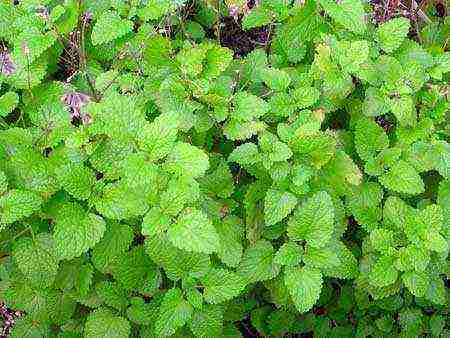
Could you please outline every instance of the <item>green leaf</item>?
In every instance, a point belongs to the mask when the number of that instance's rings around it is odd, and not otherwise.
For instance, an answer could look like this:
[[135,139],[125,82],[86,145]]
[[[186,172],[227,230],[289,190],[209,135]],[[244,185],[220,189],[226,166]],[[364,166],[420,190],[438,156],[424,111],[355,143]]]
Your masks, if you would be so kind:
[[93,278],[94,270],[90,264],[86,264],[81,260],[72,260],[70,261],[65,261],[61,262],[60,267],[55,282],[55,288],[62,290],[68,294],[76,299],[80,299],[86,297],[89,293]]
[[244,227],[241,220],[236,217],[230,216],[214,224],[217,232],[219,236],[219,241],[220,245],[217,252],[218,257],[222,260],[222,262],[231,267],[236,267],[240,262],[242,257],[243,251],[242,241],[244,236]]
[[358,187],[353,195],[348,198],[348,206],[351,212],[359,223],[369,230],[370,230],[378,226],[378,222],[382,219],[382,210],[380,206],[383,196],[382,186],[374,182],[365,182]]
[[[29,66],[34,61],[40,57],[43,53],[53,45],[56,40],[56,36],[50,32],[44,34],[35,26],[31,25],[24,28],[21,33],[14,37],[14,49],[12,53],[12,58],[18,63],[24,65],[28,72]],[[22,47],[26,46],[26,48]]]
[[206,64],[204,68],[202,76],[207,79],[215,78],[221,75],[228,67],[231,63],[233,59],[233,53],[230,49],[221,47],[215,44],[210,47],[206,55]]
[[291,193],[273,189],[269,189],[267,193],[265,199],[265,203],[264,207],[265,213],[265,222],[266,226],[270,226],[282,221],[284,218],[290,214],[297,204],[297,198]]
[[290,238],[296,241],[306,240],[311,246],[319,247],[323,247],[331,240],[334,229],[334,208],[332,200],[329,194],[324,191],[322,191],[315,194],[299,206],[292,217],[290,218],[287,231]]
[[254,82],[258,83],[262,82],[261,77],[262,72],[266,69],[268,61],[267,60],[267,55],[263,49],[255,49],[250,53],[246,56],[244,65],[243,66],[243,71],[244,79],[249,82],[253,83]]
[[439,276],[432,276],[430,279],[425,297],[432,302],[436,304],[442,305],[446,303],[447,299],[447,294],[446,287],[444,283],[444,280]]
[[237,271],[243,277],[247,284],[259,281],[262,281],[274,278],[278,275],[280,269],[279,265],[274,262],[274,250],[270,242],[262,240],[247,248]]
[[426,235],[427,244],[429,249],[434,251],[443,253],[448,251],[448,242],[441,234],[433,232],[429,232],[427,236]]
[[397,99],[395,98],[390,100],[389,104],[392,112],[401,126],[406,127],[414,127],[416,124],[416,109],[413,100],[410,96],[403,96]]
[[259,145],[262,152],[263,162],[264,167],[268,169],[272,167],[273,162],[283,162],[291,158],[293,154],[288,145],[280,141],[277,136],[269,132],[265,132],[260,135],[259,140]]
[[429,252],[424,248],[417,245],[411,244],[406,247],[400,248],[399,251],[398,259],[396,262],[396,268],[402,271],[408,271],[412,269],[418,272],[424,272],[429,263],[430,259]]
[[177,54],[176,59],[180,65],[181,71],[188,76],[193,77],[198,76],[203,70],[203,62],[206,56],[207,52],[207,48],[204,44],[192,47],[188,42],[181,51]]
[[378,88],[370,87],[366,90],[364,102],[362,107],[364,115],[371,117],[372,116],[378,116],[386,114],[389,112],[389,105],[391,102],[387,96]]
[[234,179],[228,164],[221,158],[213,162],[211,169],[204,177],[199,180],[202,186],[202,190],[206,190],[212,193],[221,198],[226,198],[230,197],[234,190]]
[[370,234],[370,243],[373,249],[383,254],[389,255],[395,253],[396,242],[394,239],[394,231],[382,228],[378,228],[373,230]]
[[15,92],[11,91],[7,92],[1,96],[0,97],[0,117],[5,117],[10,114],[17,105],[19,102],[19,97],[17,93]]
[[145,286],[145,284],[154,279],[157,275],[157,268],[151,261],[149,256],[145,254],[145,249],[143,245],[139,245],[133,247],[130,251],[117,257],[112,268],[112,274],[124,289],[132,291],[142,290]]
[[193,178],[189,177],[175,177],[169,182],[167,190],[163,192],[161,196],[160,205],[161,211],[165,214],[169,216],[175,216],[181,211],[182,211],[185,205],[195,203],[198,199],[200,195],[200,190],[199,185]]
[[177,136],[179,121],[179,115],[174,112],[166,112],[156,117],[155,120],[150,123],[145,125],[141,131],[141,136],[139,139],[141,146],[149,156],[151,160],[158,160],[167,156],[171,151],[174,146]]
[[261,73],[261,78],[269,88],[275,91],[284,91],[289,87],[291,80],[289,75],[286,71],[274,68],[267,68]]
[[160,298],[155,298],[149,302],[145,302],[141,297],[135,297],[130,300],[131,305],[127,309],[127,316],[130,321],[136,324],[141,325],[149,326],[153,324],[156,320],[158,316],[159,304],[161,300]]
[[325,247],[319,248],[308,245],[305,249],[305,253],[303,257],[303,260],[306,266],[320,269],[324,276],[339,278],[353,278],[357,276],[357,261],[350,250],[340,241],[333,241]]
[[289,94],[293,102],[293,104],[297,109],[301,109],[309,107],[315,104],[318,100],[320,96],[320,91],[314,87],[299,87],[301,88],[296,88],[293,90],[289,92]]
[[168,232],[168,237],[172,244],[181,249],[194,252],[210,254],[217,251],[219,246],[220,246],[218,234],[211,222],[203,212],[193,209],[186,209],[180,216],[175,224],[171,226]]
[[201,176],[206,172],[209,167],[208,157],[205,152],[198,148],[187,143],[180,142],[175,145],[172,151],[169,155],[166,162],[165,167],[167,171],[174,174],[178,176],[183,176],[195,178]]
[[245,143],[235,148],[229,156],[228,159],[229,162],[235,162],[245,167],[250,167],[259,162],[261,159],[257,145],[253,143]]
[[52,285],[58,271],[58,260],[55,254],[52,240],[50,235],[45,233],[41,233],[36,236],[34,240],[28,237],[24,237],[18,240],[14,245],[12,255],[13,259],[27,280],[37,287],[44,287]]
[[357,74],[361,67],[368,61],[370,49],[367,41],[363,40],[353,41],[351,42],[344,40],[337,42],[336,53],[335,57],[343,70],[349,73]]
[[196,287],[191,287],[186,291],[185,292],[186,298],[190,305],[192,305],[194,309],[202,309],[204,300],[203,295]]
[[418,297],[423,297],[427,290],[429,283],[429,279],[426,273],[413,271],[410,271],[403,273],[402,278],[403,282],[410,292],[414,295]]
[[106,225],[106,230],[103,237],[100,242],[93,247],[91,260],[95,268],[102,272],[106,272],[113,261],[118,257],[124,254],[129,247],[133,239],[133,231],[131,227],[125,224],[113,222],[108,222]]
[[401,160],[386,173],[379,177],[379,182],[387,188],[392,190],[396,192],[410,194],[415,195],[424,192],[425,188],[424,182],[420,176],[414,168],[406,162]]
[[121,317],[114,315],[109,309],[105,308],[100,308],[90,313],[88,317],[85,325],[84,336],[87,338],[128,338],[131,332],[131,328],[129,322],[125,319]]
[[40,207],[43,202],[42,198],[37,194],[30,191],[14,189],[9,191],[5,194],[0,197],[0,224],[10,224],[27,217],[32,215],[35,211],[39,210]]
[[125,308],[128,304],[128,296],[121,287],[118,283],[114,283],[109,281],[103,281],[98,283],[95,287],[96,291],[98,295],[105,303],[107,305],[116,309],[120,311]]
[[303,249],[297,243],[293,242],[286,242],[279,248],[275,256],[274,262],[279,265],[294,266],[298,265],[302,261],[303,253]]
[[190,329],[194,333],[195,337],[201,338],[220,337],[229,337],[222,335],[223,325],[223,311],[221,307],[212,305],[206,305],[200,310],[196,310],[192,316],[192,320],[189,324]]
[[125,35],[131,32],[133,28],[133,23],[131,20],[123,19],[115,12],[110,10],[107,10],[99,17],[94,26],[92,30],[91,37],[92,43],[94,46],[108,43]]
[[35,338],[46,337],[50,336],[50,326],[42,323],[37,322],[32,316],[25,316],[16,320],[11,332],[11,338]]
[[343,26],[348,30],[358,34],[363,34],[366,30],[365,11],[361,0],[345,0],[338,2],[331,0],[320,0],[319,3],[332,18],[339,24]]
[[262,99],[248,92],[240,91],[235,95],[234,100],[234,110],[232,114],[233,119],[244,122],[253,120],[260,117],[264,115],[268,112],[269,108],[268,103]]
[[8,180],[4,172],[0,170],[0,195],[4,194],[6,191],[8,187]]
[[121,95],[116,92],[111,92],[104,96],[100,102],[91,101],[85,106],[84,110],[89,112],[93,122],[88,126],[88,130],[91,135],[105,134],[118,141],[129,142],[136,142],[141,139],[147,123],[142,105],[138,97],[133,95]]
[[158,319],[155,323],[155,333],[157,337],[163,337],[173,335],[177,329],[185,325],[192,316],[193,312],[193,309],[191,305],[183,299],[182,292],[177,288],[173,288],[166,292],[160,307]]
[[266,125],[264,122],[256,120],[256,121],[241,122],[237,120],[233,119],[225,124],[223,132],[226,137],[231,140],[244,140],[248,139],[253,136],[266,129]]
[[71,259],[79,256],[97,244],[101,239],[106,229],[105,222],[101,216],[85,211],[80,205],[73,203],[64,205],[58,212],[53,237],[55,244],[55,251],[60,259]]
[[231,299],[237,297],[244,288],[246,284],[243,278],[236,273],[223,269],[213,269],[207,273],[205,277],[202,278],[202,282],[204,289],[203,296],[206,302],[213,304],[217,304]]
[[432,337],[440,337],[440,336],[444,329],[446,324],[446,320],[444,316],[436,314],[433,314],[430,319],[429,323]]
[[269,24],[272,20],[272,12],[264,6],[255,6],[255,8],[250,11],[250,12],[246,14],[242,21],[242,27],[244,30],[248,30],[252,28],[259,27]]
[[359,156],[364,160],[368,160],[375,157],[378,153],[385,149],[389,147],[389,141],[387,136],[384,131],[377,123],[370,119],[361,118],[358,121],[355,128],[355,145]]
[[398,273],[393,263],[393,258],[388,256],[384,256],[379,258],[372,268],[369,274],[369,281],[373,286],[378,287],[382,287],[390,285],[394,283],[397,279]]
[[95,180],[94,172],[82,164],[78,165],[73,164],[71,165],[61,166],[56,170],[56,174],[59,182],[62,187],[74,197],[81,200],[85,200],[88,199],[91,193],[91,189],[94,184]]
[[381,48],[387,53],[391,53],[395,51],[402,43],[406,37],[408,33],[410,26],[409,20],[403,17],[397,17],[399,18],[394,18],[384,23],[378,27],[377,32],[377,38]]
[[309,311],[319,298],[321,292],[323,281],[321,272],[318,269],[301,267],[293,267],[286,270],[284,280],[286,286],[297,310],[301,313]]
[[389,196],[386,200],[384,205],[383,212],[383,219],[384,223],[395,228],[399,229],[403,229],[405,225],[412,216],[413,209],[408,205],[404,201],[398,197],[394,196]]

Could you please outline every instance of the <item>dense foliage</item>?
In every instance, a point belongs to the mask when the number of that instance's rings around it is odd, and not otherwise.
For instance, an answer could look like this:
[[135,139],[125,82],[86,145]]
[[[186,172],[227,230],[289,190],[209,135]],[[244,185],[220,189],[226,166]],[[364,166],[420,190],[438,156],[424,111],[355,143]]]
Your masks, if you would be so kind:
[[430,22],[423,24],[397,15],[377,21],[370,6],[358,0],[255,1],[113,0],[3,0],[0,6],[0,297],[10,309],[22,311],[11,332],[12,337],[241,337],[245,336],[384,337],[449,336],[448,299],[450,220],[449,78],[450,74],[449,19],[421,11]]

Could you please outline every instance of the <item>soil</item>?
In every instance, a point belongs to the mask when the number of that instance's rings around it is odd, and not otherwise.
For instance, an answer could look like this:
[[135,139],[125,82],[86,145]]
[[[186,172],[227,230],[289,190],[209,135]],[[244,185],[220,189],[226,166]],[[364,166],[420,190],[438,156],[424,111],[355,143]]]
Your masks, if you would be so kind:
[[4,303],[0,301],[0,315],[2,322],[2,324],[0,328],[0,337],[5,338],[11,337],[10,336],[10,332],[15,323],[18,319],[24,315],[25,314],[21,311],[15,310],[7,308],[5,304]]
[[256,28],[246,31],[242,29],[241,22],[241,18],[236,20],[232,17],[224,17],[221,19],[220,40],[221,46],[227,47],[233,50],[236,58],[243,57],[258,47],[267,47],[270,40],[270,30],[268,26]]
[[390,117],[386,115],[381,115],[383,116],[378,116],[375,118],[375,122],[384,129],[385,132],[388,133],[392,130],[394,126],[394,122],[390,119]]

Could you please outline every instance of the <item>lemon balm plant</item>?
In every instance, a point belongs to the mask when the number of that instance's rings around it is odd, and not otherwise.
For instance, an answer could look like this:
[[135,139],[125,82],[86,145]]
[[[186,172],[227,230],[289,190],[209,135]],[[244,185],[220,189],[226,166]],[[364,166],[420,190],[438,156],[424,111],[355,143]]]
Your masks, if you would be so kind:
[[305,335],[343,337],[388,337],[445,336],[448,332],[449,223],[450,209],[449,85],[450,54],[447,50],[448,19],[436,18],[430,29],[397,15],[384,22],[374,22],[370,7],[359,0],[255,1],[81,1],[26,0],[0,3],[0,300],[21,314],[10,333],[12,337],[224,337]]

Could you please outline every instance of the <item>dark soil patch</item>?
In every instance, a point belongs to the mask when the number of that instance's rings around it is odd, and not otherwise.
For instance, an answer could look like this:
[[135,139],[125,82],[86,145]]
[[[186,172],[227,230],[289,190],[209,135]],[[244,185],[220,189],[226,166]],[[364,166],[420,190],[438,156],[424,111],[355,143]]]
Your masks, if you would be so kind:
[[386,133],[388,133],[392,131],[394,127],[394,122],[390,116],[386,115],[381,115],[383,116],[377,116],[375,119],[376,123],[383,128]]
[[245,338],[257,338],[262,337],[260,334],[253,325],[252,325],[249,317],[248,317],[243,320],[236,323],[239,330]]
[[10,332],[13,327],[18,319],[24,315],[23,311],[14,310],[6,307],[4,303],[0,301],[0,315],[2,322],[2,324],[0,328],[0,337],[9,337]]
[[141,235],[143,234],[137,233],[139,234],[135,234],[132,245],[135,246],[143,245],[145,241],[145,236]]
[[240,20],[236,20],[232,17],[225,17],[221,19],[220,40],[221,45],[229,48],[234,51],[235,57],[243,57],[258,47],[267,47],[270,37],[270,30],[268,26],[265,26],[248,30],[243,30],[241,24]]
[[21,115],[21,111],[19,109],[15,108],[11,113],[4,118],[5,122],[8,124],[12,124],[16,123],[19,119]]

